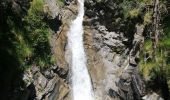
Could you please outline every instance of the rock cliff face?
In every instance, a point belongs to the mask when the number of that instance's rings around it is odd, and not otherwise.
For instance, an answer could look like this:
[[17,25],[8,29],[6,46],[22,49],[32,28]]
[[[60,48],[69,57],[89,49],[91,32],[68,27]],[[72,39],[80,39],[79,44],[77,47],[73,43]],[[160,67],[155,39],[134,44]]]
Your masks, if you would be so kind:
[[124,18],[119,18],[121,15],[121,7],[119,6],[121,1],[117,1],[107,0],[103,2],[96,2],[91,0],[87,0],[85,4],[86,4],[86,13],[84,25],[85,27],[85,37],[84,39],[86,51],[88,59],[88,65],[91,75],[93,83],[95,93],[99,100],[110,100],[114,99],[123,100],[139,100],[143,94],[144,90],[144,85],[138,73],[138,69],[137,65],[139,60],[139,56],[140,46],[143,41],[143,26],[136,23],[131,24],[131,26],[127,25],[127,22],[122,19]]
[[[122,9],[120,4],[121,0],[110,0],[100,1],[90,0],[86,0],[85,5],[84,30],[85,33],[84,38],[84,43],[85,49],[87,56],[87,65],[90,73],[96,100],[140,100],[143,95],[144,91],[144,85],[138,73],[138,66],[140,46],[143,41],[143,26],[138,23],[129,23],[121,18],[122,14]],[[26,83],[26,87],[25,94],[23,94],[24,100],[34,100],[32,99],[41,100],[70,100],[69,69],[68,63],[70,55],[67,49],[67,34],[71,20],[73,20],[77,13],[77,6],[76,1],[67,2],[65,6],[60,6],[56,0],[45,0],[46,4],[44,7],[44,12],[48,13],[47,22],[51,25],[51,29],[53,36],[51,41],[52,51],[57,63],[53,67],[42,70],[34,66],[25,72],[23,79]]]

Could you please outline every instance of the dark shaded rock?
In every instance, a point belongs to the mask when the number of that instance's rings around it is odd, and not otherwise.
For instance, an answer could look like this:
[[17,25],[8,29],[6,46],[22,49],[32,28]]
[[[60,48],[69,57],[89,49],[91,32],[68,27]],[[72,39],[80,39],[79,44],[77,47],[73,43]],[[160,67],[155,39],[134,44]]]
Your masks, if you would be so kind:
[[113,98],[119,97],[119,94],[115,91],[113,89],[109,89],[109,96]]
[[145,91],[144,88],[143,83],[140,77],[138,76],[140,75],[135,74],[137,75],[129,75],[129,73],[123,73],[120,78],[118,82],[116,84],[119,88],[118,87],[118,91],[113,91],[115,90],[109,91],[115,95],[113,97],[111,94],[111,97],[115,98],[116,96],[122,100],[141,100],[141,98],[143,95],[143,91]]
[[136,61],[134,60],[136,59],[131,57],[129,63],[130,65],[136,67],[138,65]]
[[66,5],[69,5],[71,2],[71,0],[64,0]]
[[30,6],[30,1],[32,0],[23,0],[25,1],[21,0],[11,0],[11,7],[12,11],[16,14],[14,15],[17,15],[17,17],[23,17],[26,13],[27,15],[27,10],[28,10]]
[[36,93],[35,86],[32,82],[27,88],[27,89],[29,92],[28,91],[29,96],[28,99],[25,100],[32,100],[36,98]]
[[54,32],[55,34],[58,30],[59,32],[59,29],[62,24],[61,19],[60,19],[57,17],[56,17],[52,19],[46,18],[45,19],[51,30],[52,29]]
[[66,79],[67,75],[68,75],[68,71],[65,70],[65,69],[57,67],[58,68],[54,69],[54,73],[58,74],[61,78]]
[[43,70],[43,74],[46,78],[51,79],[54,77],[54,73],[53,70],[49,69],[48,69],[44,71]]

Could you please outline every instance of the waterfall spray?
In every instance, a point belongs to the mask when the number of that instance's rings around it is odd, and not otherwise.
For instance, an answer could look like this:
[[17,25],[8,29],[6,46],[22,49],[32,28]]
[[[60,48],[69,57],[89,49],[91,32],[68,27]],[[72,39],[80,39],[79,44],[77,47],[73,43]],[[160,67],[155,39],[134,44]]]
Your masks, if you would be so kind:
[[68,42],[69,48],[71,52],[72,56],[72,60],[70,66],[71,64],[71,68],[72,78],[71,76],[72,84],[72,99],[75,100],[93,100],[93,94],[91,82],[90,78],[86,65],[86,56],[84,51],[83,40],[83,25],[84,7],[84,0],[78,0],[79,8],[78,14],[76,18],[72,23],[70,27],[70,29],[68,33]]

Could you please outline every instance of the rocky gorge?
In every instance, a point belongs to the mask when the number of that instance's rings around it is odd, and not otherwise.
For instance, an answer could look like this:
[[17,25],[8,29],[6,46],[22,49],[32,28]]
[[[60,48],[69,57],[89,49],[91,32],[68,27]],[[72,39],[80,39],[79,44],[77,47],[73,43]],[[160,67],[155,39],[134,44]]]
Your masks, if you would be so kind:
[[[145,41],[148,25],[144,23],[143,17],[146,13],[142,13],[141,15],[135,15],[135,14],[131,17],[125,17],[124,11],[123,4],[124,0],[85,0],[85,12],[83,24],[84,28],[84,36],[83,38],[85,51],[87,59],[87,67],[91,78],[94,95],[95,100],[164,100],[162,99],[169,100],[168,93],[164,96],[161,92],[157,92],[151,89],[152,92],[148,91],[146,81],[140,72],[140,66],[141,52],[143,52],[143,46]],[[15,79],[11,78],[11,84],[7,85],[3,79],[1,84],[2,88],[5,92],[2,91],[0,98],[2,100],[71,100],[71,91],[72,87],[70,86],[71,82],[70,77],[71,76],[69,63],[71,59],[70,51],[68,48],[68,39],[67,34],[69,30],[71,22],[75,19],[78,13],[78,4],[76,0],[43,0],[43,12],[42,16],[44,21],[47,25],[51,34],[50,42],[50,55],[51,53],[55,62],[48,67],[41,68],[41,65],[37,65],[33,58],[33,63],[30,67],[23,70],[19,75],[20,81],[16,82],[15,83]],[[32,3],[30,3],[38,0],[9,0],[9,4],[10,6],[8,10],[12,12],[18,19],[21,24],[26,13],[30,13],[28,11]],[[144,12],[146,5],[141,5],[143,6],[138,8],[138,9]],[[3,2],[1,5],[1,11],[7,8]],[[137,1],[132,1],[132,6],[138,6]],[[10,89],[4,88],[6,86]],[[5,52],[1,52],[2,55]],[[136,16],[135,18],[132,17]]]

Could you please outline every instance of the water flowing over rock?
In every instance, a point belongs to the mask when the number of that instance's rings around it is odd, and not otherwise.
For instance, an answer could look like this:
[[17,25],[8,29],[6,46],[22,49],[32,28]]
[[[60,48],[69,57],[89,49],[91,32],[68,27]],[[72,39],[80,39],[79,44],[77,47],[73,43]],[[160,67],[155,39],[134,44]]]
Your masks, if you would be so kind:
[[71,52],[71,60],[70,64],[71,68],[71,80],[72,92],[73,100],[93,100],[92,94],[93,96],[91,81],[86,65],[86,57],[83,44],[83,25],[82,25],[84,13],[84,0],[78,0],[79,7],[79,11],[77,16],[75,20],[72,23],[70,27],[70,29],[68,33],[68,45]]

